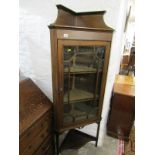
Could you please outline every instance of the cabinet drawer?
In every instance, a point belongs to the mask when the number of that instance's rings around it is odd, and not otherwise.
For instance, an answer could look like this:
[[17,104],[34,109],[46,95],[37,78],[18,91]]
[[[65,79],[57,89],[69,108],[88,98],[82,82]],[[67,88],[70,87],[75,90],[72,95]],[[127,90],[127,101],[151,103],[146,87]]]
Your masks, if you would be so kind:
[[[53,137],[50,136],[47,138],[46,139],[43,143],[39,148],[37,151],[36,153],[35,151],[35,155],[52,155],[53,151],[54,153],[54,149],[53,145],[54,147],[53,143],[54,145],[53,141]],[[49,149],[51,153],[50,154],[48,153],[49,151]]]
[[52,148],[50,147],[45,154],[46,155],[54,155],[54,152]]
[[48,135],[52,133],[51,132],[48,128],[44,128],[40,133],[40,134],[35,137],[34,137],[30,140],[32,141],[28,143],[25,148],[24,151],[21,152],[20,155],[32,155],[46,138],[46,137],[50,136]]
[[44,114],[46,115],[44,116],[30,128],[28,130],[20,139],[20,152],[22,152],[34,139],[40,135],[40,133],[44,134],[41,132],[45,131],[43,132],[50,132],[51,130],[51,122],[52,124],[51,119],[52,121],[51,117],[52,117],[50,112],[46,113],[48,114]]

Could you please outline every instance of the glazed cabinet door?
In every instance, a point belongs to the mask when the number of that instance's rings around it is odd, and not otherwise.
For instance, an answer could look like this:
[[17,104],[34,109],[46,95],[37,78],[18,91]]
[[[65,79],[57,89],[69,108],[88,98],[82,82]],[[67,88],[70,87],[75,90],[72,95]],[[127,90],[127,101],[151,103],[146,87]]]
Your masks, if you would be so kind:
[[60,106],[61,112],[61,124],[62,128],[68,126],[80,123],[81,122],[85,122],[93,120],[97,120],[100,116],[102,106],[106,75],[107,66],[108,60],[107,62],[109,51],[110,43],[106,42],[98,41],[87,41],[65,40],[58,40],[58,47],[59,81],[60,94],[61,108]]

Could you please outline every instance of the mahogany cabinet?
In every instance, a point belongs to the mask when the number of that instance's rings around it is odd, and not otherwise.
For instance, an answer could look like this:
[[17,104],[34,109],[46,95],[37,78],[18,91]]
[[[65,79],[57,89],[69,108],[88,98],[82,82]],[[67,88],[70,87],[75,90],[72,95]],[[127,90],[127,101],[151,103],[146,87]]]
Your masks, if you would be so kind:
[[113,29],[112,29],[105,24],[103,20],[103,15],[106,11],[88,12],[80,12],[78,13],[67,8],[61,5],[57,5],[58,11],[58,16],[54,24],[49,25],[51,40],[52,69],[53,91],[53,96],[55,123],[55,127],[57,134],[67,130],[85,126],[92,123],[100,123],[101,119],[101,115],[106,82],[110,53],[110,49]]
[[134,90],[135,88],[134,81],[134,77],[121,75],[117,75],[115,80],[113,92],[111,99],[111,103],[108,121],[107,124],[107,134],[114,137],[125,140],[128,140],[131,129],[134,122],[135,110],[135,94]]
[[19,114],[19,149],[20,155],[34,155],[32,154],[39,155],[54,155],[54,137],[52,125],[53,120],[52,115],[52,104],[50,101],[41,91],[32,81],[31,79],[27,78],[20,81],[19,90],[19,99],[20,103],[19,105],[20,109]]

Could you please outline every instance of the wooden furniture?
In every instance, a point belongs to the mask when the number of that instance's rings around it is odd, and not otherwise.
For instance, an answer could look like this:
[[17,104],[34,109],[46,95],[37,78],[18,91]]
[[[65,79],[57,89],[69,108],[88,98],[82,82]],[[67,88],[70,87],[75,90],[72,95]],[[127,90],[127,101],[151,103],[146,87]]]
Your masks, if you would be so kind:
[[127,74],[129,75],[129,73],[131,70],[134,74],[135,76],[135,47],[132,47],[131,49],[129,61],[127,68],[128,72]]
[[135,76],[135,47],[132,47],[129,53],[129,50],[128,52],[124,52],[123,55],[122,60],[120,66],[120,74],[126,75],[130,75],[129,74],[131,71]]
[[128,140],[130,132],[132,126],[134,121],[135,107],[135,88],[134,77],[131,76],[117,75],[115,80],[113,92],[111,99],[111,103],[108,121],[107,124],[107,134],[120,139]]
[[103,15],[106,11],[90,12],[82,12],[78,13],[71,10],[61,5],[57,5],[58,11],[58,16],[54,24],[52,24],[49,26],[51,38],[52,68],[53,90],[54,110],[55,114],[57,147],[57,155],[59,152],[59,134],[64,131],[84,126],[93,123],[98,123],[97,135],[95,138],[97,146],[99,126],[101,119],[101,113],[106,81],[108,65],[109,61],[110,49],[111,42],[113,29],[109,28],[103,21]]
[[120,69],[122,70],[127,68],[129,62],[130,54],[131,53],[123,53],[121,64]]
[[52,104],[50,101],[41,91],[32,81],[32,80],[27,78],[25,79],[21,78],[22,80],[20,81],[19,88],[19,100],[20,106],[19,104],[20,109],[19,116],[19,141],[20,141],[19,145],[19,149],[20,155],[33,155],[31,154],[40,155],[52,155],[54,150],[53,147],[53,136],[54,136],[52,131],[52,107],[51,109]]

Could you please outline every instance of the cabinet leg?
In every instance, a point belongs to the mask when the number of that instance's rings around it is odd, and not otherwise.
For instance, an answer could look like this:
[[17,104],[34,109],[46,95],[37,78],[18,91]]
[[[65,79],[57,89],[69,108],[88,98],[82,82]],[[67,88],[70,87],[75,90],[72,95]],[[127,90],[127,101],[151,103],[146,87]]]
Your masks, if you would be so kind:
[[56,132],[56,155],[59,155],[59,134],[60,133]]
[[100,121],[98,124],[96,136],[96,141],[95,145],[97,148],[99,134],[100,126]]

